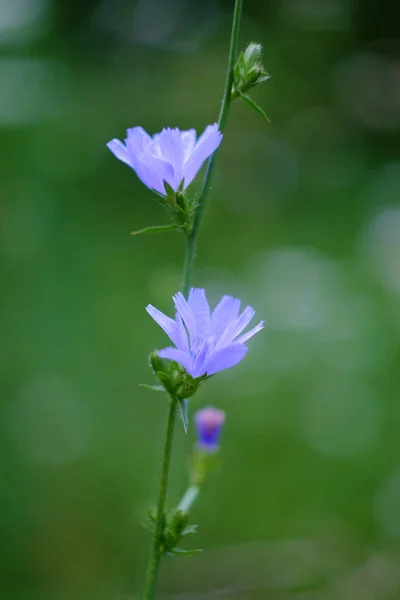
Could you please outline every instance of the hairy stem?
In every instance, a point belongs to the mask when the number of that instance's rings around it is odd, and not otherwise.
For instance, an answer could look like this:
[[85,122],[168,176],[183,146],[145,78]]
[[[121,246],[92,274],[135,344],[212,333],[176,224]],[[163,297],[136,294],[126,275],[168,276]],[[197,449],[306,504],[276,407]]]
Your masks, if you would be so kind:
[[177,404],[177,400],[171,397],[169,408],[169,413],[165,437],[163,457],[157,504],[155,529],[152,550],[147,572],[143,600],[151,600],[154,598],[156,578],[160,561],[163,551],[163,533],[165,522],[165,505],[167,489],[169,469]]
[[[218,148],[208,160],[205,174],[192,230],[187,239],[183,278],[182,283],[182,293],[187,296],[191,283],[194,267],[196,253],[197,241],[201,223],[210,189],[212,177],[214,171]],[[243,0],[235,0],[235,4],[232,27],[227,71],[224,92],[218,120],[219,131],[223,134],[225,127],[227,118],[232,98],[232,89],[234,73],[234,69],[237,53],[240,24],[243,4]]]

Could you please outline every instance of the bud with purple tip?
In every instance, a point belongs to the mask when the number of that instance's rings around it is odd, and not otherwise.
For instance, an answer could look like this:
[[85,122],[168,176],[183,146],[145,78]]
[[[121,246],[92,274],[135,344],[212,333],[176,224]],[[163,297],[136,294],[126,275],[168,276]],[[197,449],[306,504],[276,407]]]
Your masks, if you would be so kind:
[[207,407],[200,410],[196,413],[194,418],[197,432],[197,449],[210,453],[214,453],[218,451],[220,434],[225,420],[225,412],[211,407]]

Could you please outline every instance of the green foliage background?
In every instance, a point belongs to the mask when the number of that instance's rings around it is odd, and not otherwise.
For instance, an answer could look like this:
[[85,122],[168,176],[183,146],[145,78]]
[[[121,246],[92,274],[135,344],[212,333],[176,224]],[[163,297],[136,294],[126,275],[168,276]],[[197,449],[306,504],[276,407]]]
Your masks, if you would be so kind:
[[[192,409],[211,403],[227,412],[219,472],[210,477],[193,516],[201,531],[192,543],[205,549],[201,556],[164,561],[159,597],[174,599],[385,600],[400,595],[399,295],[400,271],[399,53],[394,8],[389,2],[291,0],[265,2],[245,0],[241,42],[260,41],[271,80],[252,94],[273,121],[270,126],[238,100],[232,108],[200,239],[195,284],[206,288],[213,303],[222,293],[234,294],[253,306],[267,323],[242,365],[209,381],[191,403]],[[1,560],[0,597],[12,600],[123,599],[140,592],[150,539],[140,524],[155,493],[166,411],[165,397],[137,386],[153,380],[146,359],[149,352],[166,344],[165,336],[143,310],[148,302],[171,314],[171,296],[179,289],[184,239],[175,233],[132,238],[131,230],[168,221],[152,194],[104,145],[138,123],[152,133],[167,125],[200,130],[216,119],[223,87],[233,2],[176,0],[4,1],[0,3],[0,115],[2,158],[0,165],[1,346],[0,493]],[[177,427],[170,487],[171,503],[178,501],[186,485],[187,459],[195,437]]]

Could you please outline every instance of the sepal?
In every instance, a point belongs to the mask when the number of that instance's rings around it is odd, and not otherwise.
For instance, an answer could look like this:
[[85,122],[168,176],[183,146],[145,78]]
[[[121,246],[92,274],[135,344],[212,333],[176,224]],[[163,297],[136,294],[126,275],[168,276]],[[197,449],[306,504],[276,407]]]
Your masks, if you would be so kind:
[[164,180],[165,196],[161,196],[163,202],[168,209],[176,223],[178,228],[182,229],[188,236],[191,232],[197,203],[187,195],[184,190],[184,181],[183,179],[177,191],[174,191],[172,187]]
[[179,416],[182,422],[184,429],[185,433],[187,433],[188,429],[188,421],[189,403],[187,398],[186,398],[182,400],[179,400]]
[[156,350],[151,353],[149,358],[151,366],[156,376],[164,388],[171,396],[179,401],[181,409],[184,426],[187,419],[187,408],[184,403],[186,399],[192,397],[196,392],[199,386],[208,376],[204,376],[196,378],[191,377],[179,363],[166,359],[160,358]]
[[195,533],[197,530],[198,525],[188,525],[189,512],[181,510],[178,507],[167,520],[163,535],[163,552],[170,556],[175,554],[184,555],[189,555],[201,551],[199,550],[189,550],[183,549],[177,546],[182,537]]

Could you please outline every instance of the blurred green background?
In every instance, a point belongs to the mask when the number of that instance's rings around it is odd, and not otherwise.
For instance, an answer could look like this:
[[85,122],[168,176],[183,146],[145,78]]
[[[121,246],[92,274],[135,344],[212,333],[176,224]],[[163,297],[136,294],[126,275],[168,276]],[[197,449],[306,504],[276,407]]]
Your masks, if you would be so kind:
[[[239,366],[212,379],[193,400],[191,408],[212,404],[227,411],[219,471],[210,478],[192,517],[201,530],[189,543],[205,551],[196,557],[164,560],[160,581],[160,598],[167,600],[237,599],[246,600],[380,600],[400,598],[400,407],[399,403],[400,267],[400,60],[396,3],[385,0],[245,0],[240,43],[260,41],[271,80],[252,95],[272,119],[270,126],[239,101],[231,111],[200,239],[195,284],[207,288],[212,303],[227,292],[256,307],[258,317],[267,320],[266,329],[251,342],[249,354]],[[171,296],[179,289],[184,241],[177,233],[131,238],[132,229],[167,222],[167,216],[132,171],[113,157],[104,144],[137,124],[154,133],[165,126],[202,129],[216,120],[225,76],[233,0],[0,0],[0,117],[2,157],[0,163],[1,348],[0,521],[1,540],[0,597],[10,600],[133,599],[141,592],[150,536],[140,525],[155,494],[166,413],[165,396],[137,387],[140,382],[153,383],[146,356],[152,349],[166,345],[167,338],[143,310],[148,302],[172,314]],[[178,501],[186,485],[187,458],[194,441],[193,426],[187,436],[177,426],[170,486],[170,505]]]

